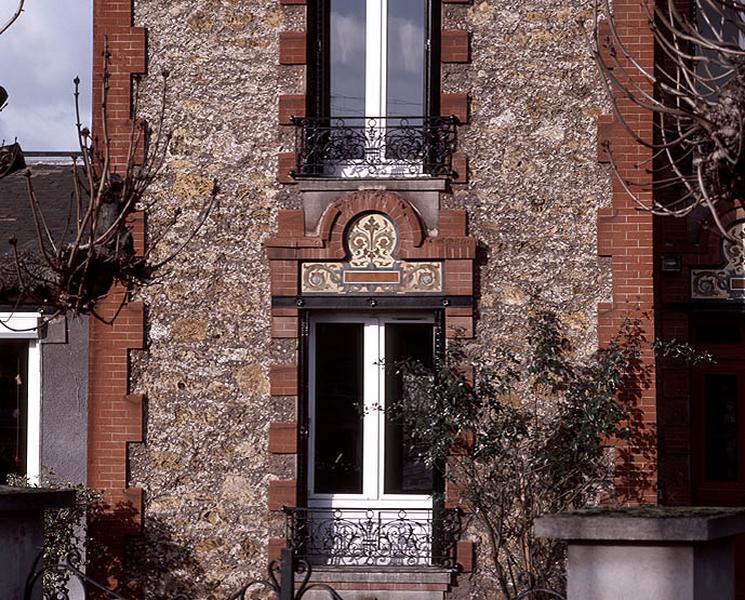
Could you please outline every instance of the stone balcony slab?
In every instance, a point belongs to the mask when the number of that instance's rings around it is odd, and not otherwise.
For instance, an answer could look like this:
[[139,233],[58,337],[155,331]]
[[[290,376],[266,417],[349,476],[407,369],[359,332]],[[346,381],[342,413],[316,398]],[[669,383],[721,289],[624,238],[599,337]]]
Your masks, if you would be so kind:
[[614,541],[686,542],[707,541],[732,536],[745,531],[745,509],[696,507],[637,507],[633,508],[597,508],[541,517],[535,521],[535,532],[536,536],[578,541]]

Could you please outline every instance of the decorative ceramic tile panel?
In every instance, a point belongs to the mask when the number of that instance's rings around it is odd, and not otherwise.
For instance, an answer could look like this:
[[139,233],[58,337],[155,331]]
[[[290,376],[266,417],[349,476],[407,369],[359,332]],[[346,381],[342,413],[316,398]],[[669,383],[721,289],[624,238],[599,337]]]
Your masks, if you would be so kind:
[[734,239],[724,239],[722,243],[722,253],[726,262],[723,267],[716,269],[707,268],[691,270],[691,299],[721,300],[745,300],[745,222],[740,222],[733,225],[728,232]]
[[398,234],[392,221],[381,213],[365,214],[350,225],[346,238],[349,260],[342,262],[317,262],[303,263],[301,271],[301,290],[303,294],[394,294],[417,293],[443,293],[443,266],[441,262],[409,262],[395,259],[399,241]]
[[349,263],[352,267],[361,268],[386,268],[392,266],[394,262],[393,253],[398,244],[398,237],[393,222],[381,214],[367,214],[356,220],[351,226],[347,235],[347,247],[351,255]]

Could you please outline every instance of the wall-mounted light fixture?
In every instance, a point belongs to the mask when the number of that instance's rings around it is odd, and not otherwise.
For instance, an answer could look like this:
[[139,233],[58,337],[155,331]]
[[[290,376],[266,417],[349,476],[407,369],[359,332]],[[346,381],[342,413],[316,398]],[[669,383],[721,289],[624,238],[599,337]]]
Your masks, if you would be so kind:
[[662,257],[662,272],[669,273],[679,273],[682,268],[682,261],[680,256],[666,255]]

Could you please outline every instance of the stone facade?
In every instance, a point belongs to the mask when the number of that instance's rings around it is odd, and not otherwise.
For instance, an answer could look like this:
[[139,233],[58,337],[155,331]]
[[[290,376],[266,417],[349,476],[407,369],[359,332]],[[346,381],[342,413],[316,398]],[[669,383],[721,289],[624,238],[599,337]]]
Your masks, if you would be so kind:
[[610,203],[609,173],[595,161],[596,117],[607,111],[607,101],[599,88],[596,69],[588,53],[586,37],[592,16],[582,2],[482,2],[470,6],[448,5],[444,15],[444,27],[470,30],[472,64],[443,66],[443,91],[467,91],[471,98],[470,121],[461,138],[469,163],[469,184],[455,187],[452,196],[443,197],[443,207],[467,209],[470,233],[479,239],[484,254],[479,270],[478,337],[487,348],[498,342],[511,344],[524,323],[525,311],[539,306],[556,308],[569,328],[579,333],[585,351],[595,348],[596,305],[609,299],[611,284],[609,266],[597,257],[595,213]]
[[[268,510],[270,490],[291,502],[296,460],[291,428],[296,416],[292,366],[297,362],[297,314],[271,311],[273,281],[265,244],[277,235],[287,211],[306,210],[300,234],[313,229],[321,215],[310,219],[310,193],[277,181],[278,157],[294,150],[294,130],[279,123],[295,112],[285,98],[304,94],[304,57],[293,54],[306,24],[302,2],[215,0],[134,1],[133,23],[147,31],[147,73],[169,69],[167,125],[175,133],[162,180],[151,193],[161,206],[185,210],[184,231],[195,221],[200,202],[214,177],[220,182],[219,208],[161,281],[140,293],[146,310],[146,350],[131,352],[130,393],[146,394],[144,443],[129,445],[129,486],[144,490],[143,536],[131,542],[126,574],[151,596],[183,590],[198,598],[218,598],[265,571],[268,540],[281,534],[281,518]],[[443,2],[443,30],[466,32],[471,46],[463,52],[463,32],[446,36],[453,46],[442,54],[442,109],[461,113],[458,179],[434,192],[434,213],[424,211],[427,236],[443,235],[443,214],[467,214],[469,235],[478,241],[474,274],[475,330],[468,350],[488,363],[498,345],[519,346],[527,311],[548,307],[558,311],[583,353],[597,347],[597,305],[612,300],[611,262],[598,258],[596,215],[611,206],[610,173],[597,159],[596,121],[609,110],[586,41],[592,17],[585,2],[571,0]],[[159,99],[156,76],[145,79],[145,111],[155,115]],[[177,232],[160,250],[165,254],[179,243]]]

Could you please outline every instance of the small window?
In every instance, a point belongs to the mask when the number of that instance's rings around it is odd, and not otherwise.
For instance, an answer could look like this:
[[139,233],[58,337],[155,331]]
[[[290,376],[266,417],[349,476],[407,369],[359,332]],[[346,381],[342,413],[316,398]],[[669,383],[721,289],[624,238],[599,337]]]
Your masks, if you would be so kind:
[[694,338],[696,343],[701,344],[738,344],[742,342],[742,333],[743,317],[739,315],[716,314],[718,315],[699,315],[694,318]]
[[738,477],[738,395],[737,376],[733,374],[706,374],[704,380],[705,424],[704,438],[705,468],[705,479],[711,481],[736,481]]
[[40,350],[38,338],[38,313],[0,313],[0,485],[5,484],[9,474],[26,476],[31,483],[38,483],[40,478],[40,453],[41,387]]

